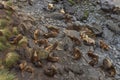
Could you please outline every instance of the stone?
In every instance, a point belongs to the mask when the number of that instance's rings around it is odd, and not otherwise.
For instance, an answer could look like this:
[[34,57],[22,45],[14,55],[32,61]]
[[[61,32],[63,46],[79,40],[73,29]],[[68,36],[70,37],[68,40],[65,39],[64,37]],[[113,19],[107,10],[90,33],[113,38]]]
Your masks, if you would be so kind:
[[116,14],[112,14],[109,16],[113,19],[120,21],[120,17],[118,13],[118,15]]
[[114,32],[115,33],[116,33],[120,34],[120,27],[115,23],[111,20],[108,20],[104,23],[106,23],[107,28]]
[[70,4],[68,0],[63,0],[63,4],[65,7],[65,11],[70,14],[74,14],[75,10],[71,3]]
[[67,29],[69,30],[73,30],[80,31],[82,27],[85,27],[85,24],[79,21],[74,21],[76,22],[68,23],[67,24]]
[[66,50],[71,51],[73,47],[73,43],[70,38],[66,36],[67,37],[64,37],[60,45],[59,45],[62,49],[62,46],[65,51],[68,51]]
[[78,38],[76,39],[80,39],[80,33],[78,31],[72,30],[64,30],[63,32],[68,36]]
[[101,0],[101,4],[99,5],[101,5],[101,9],[104,11],[109,12],[114,11],[112,10],[116,7],[114,5],[109,2],[107,1],[109,0]]
[[77,20],[82,20],[83,16],[84,16],[84,12],[80,10],[76,10],[78,11],[74,14],[77,16]]
[[[113,37],[114,33],[109,30],[110,29],[104,28],[103,27],[103,32],[102,37],[104,37],[104,39],[109,40],[111,40]],[[108,35],[109,35],[109,36],[108,37]]]
[[106,12],[113,12],[120,13],[120,4],[119,6],[120,1],[118,0],[101,0],[101,9]]
[[46,18],[50,18],[58,20],[63,20],[64,18],[64,14],[56,12],[52,13],[51,13],[45,16]]
[[66,66],[64,67],[65,71],[69,72],[70,71],[74,73],[75,74],[79,74],[80,75],[84,74],[84,73],[81,67],[77,64],[71,64],[73,65]]
[[103,30],[102,32],[102,26],[99,25],[95,23],[91,23],[93,24],[86,24],[87,27],[94,32],[95,35],[99,35],[102,34]]

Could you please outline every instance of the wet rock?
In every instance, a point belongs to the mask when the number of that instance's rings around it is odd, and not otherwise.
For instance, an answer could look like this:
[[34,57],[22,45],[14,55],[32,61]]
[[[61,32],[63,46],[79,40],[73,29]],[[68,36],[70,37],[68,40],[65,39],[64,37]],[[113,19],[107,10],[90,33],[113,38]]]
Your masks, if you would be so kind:
[[119,14],[120,12],[120,4],[119,6],[120,1],[118,0],[101,0],[101,9],[106,12],[110,12],[114,13],[112,12]]
[[40,46],[36,45],[32,39],[29,39],[28,42],[28,46],[31,48],[36,48]]
[[82,20],[83,16],[84,16],[84,12],[80,10],[77,10],[76,14],[75,12],[75,16],[78,16],[76,17],[77,19],[78,20]]
[[59,28],[56,26],[50,25],[46,27],[49,29],[47,30],[59,33]]
[[120,1],[120,0],[112,0],[114,5],[117,7],[120,7],[120,3],[119,5]]
[[112,14],[109,16],[113,19],[120,21],[120,16],[115,14]]
[[74,16],[73,15],[71,20],[74,21],[72,22],[77,21],[77,18]]
[[115,33],[116,33],[120,34],[120,27],[115,23],[111,20],[107,20],[106,23],[107,28],[114,32]]
[[77,80],[75,78],[75,74],[73,72],[69,71],[68,75],[66,76],[65,80]]
[[50,37],[54,38],[57,37],[58,33],[56,32],[51,31],[50,33],[47,33],[43,35],[45,38],[52,38]]
[[114,5],[116,6],[114,7],[120,7],[120,0],[100,0],[104,2],[106,1]]
[[[40,26],[40,30],[44,32],[44,33],[48,33],[48,29],[44,26]],[[39,33],[42,34],[43,36],[43,33]]]
[[64,32],[67,36],[74,37],[78,39],[80,38],[80,33],[78,31],[72,30],[64,30]]
[[95,23],[91,23],[93,24],[86,24],[87,27],[93,31],[95,35],[101,35],[103,31],[102,30],[102,26],[99,25]]
[[[65,68],[65,72],[67,70],[69,74],[71,74],[71,76],[73,76],[74,77],[74,74],[76,74],[76,75],[78,74],[79,75],[79,78],[80,80],[99,80],[99,77],[101,80],[104,80],[105,75],[104,72],[102,73],[99,72],[100,71],[95,69],[95,68],[92,68],[93,67],[87,66],[87,65],[81,65],[81,66],[75,65],[75,64],[74,65],[70,65],[70,66]],[[73,73],[75,73],[73,74]],[[71,73],[72,72],[72,73]]]
[[80,80],[99,80],[100,77],[102,79],[100,80],[104,80],[104,75],[105,77],[104,73],[100,73],[99,70],[95,71],[97,70],[91,67],[86,66],[82,66],[83,68],[82,69],[84,70],[84,74],[80,76]]
[[63,33],[64,28],[60,28],[58,36],[58,38],[63,38],[65,35],[64,31]]
[[70,71],[69,72],[69,76],[73,78],[76,76]]
[[108,0],[101,0],[101,4],[99,5],[101,5],[101,9],[104,11],[108,12],[112,12],[115,7],[111,2],[110,4],[110,0],[108,3]]
[[65,11],[70,14],[74,14],[75,10],[71,3],[67,0],[64,0],[63,2],[64,8],[65,6]]
[[119,50],[120,52],[120,43],[116,45],[117,50]]
[[120,27],[120,21],[118,24],[118,27]]
[[80,31],[81,28],[86,26],[85,25],[85,24],[79,21],[74,21],[76,22],[68,23],[67,26],[68,26],[67,29],[72,30]]
[[44,70],[45,75],[50,76],[48,77],[53,77],[57,72],[57,70],[55,66],[53,65],[48,67]]
[[79,21],[75,21],[74,23],[73,21],[73,25],[81,27],[85,26],[85,24]]
[[64,18],[64,14],[56,12],[52,13],[51,13],[45,16],[47,18],[52,18],[58,20],[63,20]]
[[73,65],[66,66],[64,67],[65,71],[69,72],[70,71],[74,73],[75,74],[83,75],[82,74],[84,73],[81,67],[77,64],[73,64]]
[[58,70],[58,74],[63,75],[64,71],[63,66],[58,63],[55,63],[55,65]]
[[33,62],[34,66],[37,67],[42,67],[42,63],[39,61],[37,62]]
[[[54,79],[55,78],[57,78],[56,80],[100,80],[112,80],[111,78],[107,79],[106,78],[103,72],[95,68],[93,68],[86,63],[84,59],[84,63],[81,59],[77,61],[72,60],[71,55],[70,55],[73,48],[74,47],[76,47],[76,45],[74,46],[73,42],[68,36],[74,37],[78,39],[80,38],[79,33],[79,29],[85,25],[78,21],[74,18],[72,23],[73,26],[77,26],[76,27],[67,31],[63,30],[65,29],[60,29],[60,32],[57,37],[53,38],[48,38],[49,43],[53,43],[57,41],[59,42],[58,46],[62,49],[61,52],[56,52],[55,56],[56,55],[58,56],[61,58],[60,61],[57,66],[60,70],[56,76],[55,74],[54,78],[52,78],[49,79],[55,80]],[[100,25],[104,25],[103,23],[109,18],[107,17],[106,19],[106,14],[102,13],[101,15],[100,6],[96,4],[94,4],[93,10],[94,10],[92,15],[89,14],[87,13],[92,13],[87,9],[91,9],[91,5],[87,4],[85,3],[85,5],[81,3],[79,4],[81,5],[75,5],[75,6],[68,2],[68,0],[57,0],[55,1],[64,2],[59,4],[60,3],[58,3],[54,5],[59,5],[61,6],[57,8],[59,9],[64,8],[66,13],[74,14],[74,15],[71,16],[74,16],[79,20],[85,19],[86,23],[92,23],[93,21],[97,23],[95,24],[91,24],[90,29],[96,34],[100,34],[103,32],[102,38],[103,36],[106,40],[108,37],[108,40],[112,38],[109,37],[113,37],[114,40],[113,34],[115,34],[111,32],[111,31],[106,28],[102,30],[103,27],[99,26]],[[43,23],[41,25],[36,28],[42,28],[39,30],[41,30],[46,33],[48,33],[48,30],[42,25],[47,24],[51,24],[57,26],[57,25],[61,27],[59,28],[63,27],[63,23],[66,28],[66,23],[65,25],[63,18],[64,20],[64,15],[59,14],[59,12],[52,12],[46,11],[46,12],[42,10],[43,6],[44,6],[43,1],[45,0],[36,0],[33,6],[32,7],[26,6],[25,7],[25,12],[31,12],[34,16],[39,17],[39,15],[47,17],[42,20],[44,21],[39,23]],[[82,45],[80,48],[83,53],[84,57],[89,49],[89,47],[83,44]],[[100,51],[102,50],[98,48],[98,50],[96,50],[96,53],[100,53],[102,56],[102,58],[106,56],[107,55],[107,56],[111,55],[111,51],[109,55],[108,54],[104,54],[104,53]],[[43,76],[45,75],[39,76],[38,75],[34,77],[36,77],[39,79],[43,79],[48,80],[49,78],[50,77]],[[33,43],[35,42],[31,40],[31,42],[29,42],[30,46],[30,47],[34,48],[37,46]],[[93,3],[95,3],[95,0],[87,0],[90,1],[90,4]],[[118,20],[120,20],[116,18],[120,15],[117,15],[117,16],[112,16],[112,18],[114,17],[114,19]],[[63,66],[65,66],[67,67],[66,72],[63,68]],[[54,0],[47,0],[45,2],[51,2]],[[87,21],[88,20],[87,16],[91,17],[92,16],[92,18]],[[51,69],[47,69],[48,72],[47,73],[51,72]],[[78,0],[82,2],[84,2],[82,1],[86,2],[86,0]],[[40,55],[42,55],[45,53],[43,52],[42,51]],[[69,65],[66,65],[70,63],[71,62],[73,63]],[[70,57],[66,57],[67,54]],[[47,63],[44,63],[45,65],[42,66],[46,66],[46,64]],[[118,40],[116,44],[115,45],[120,41]],[[40,69],[40,73],[41,71],[43,69]],[[76,11],[76,14],[73,12]],[[100,39],[97,36],[98,40]],[[84,64],[82,67],[81,64]],[[110,8],[111,10],[112,12],[112,8]],[[42,73],[38,74],[41,75]],[[111,43],[113,43],[112,40]],[[118,47],[116,46],[115,46],[116,48]],[[114,56],[111,57],[114,58]],[[98,7],[95,6],[97,5]],[[51,16],[48,15],[50,14]],[[116,22],[115,24],[117,25]],[[52,74],[47,74],[50,75]],[[74,1],[76,0],[72,0]],[[102,1],[104,0],[100,0]],[[98,8],[99,6],[99,10]],[[108,9],[107,7],[106,9]],[[56,9],[55,11],[57,11]],[[56,49],[55,51],[57,51]],[[113,55],[115,55],[114,53]],[[86,56],[85,58],[87,58]],[[86,5],[88,6],[85,6]],[[109,13],[109,10],[108,11]],[[109,35],[111,36],[108,36]],[[66,51],[67,50],[69,51]],[[78,64],[80,65],[77,65]],[[85,73],[82,73],[83,72]]]
[[[103,32],[102,37],[104,37],[104,39],[109,40],[111,40],[113,37],[114,33],[107,29],[108,28],[103,28]],[[109,36],[108,37],[108,35],[109,35]]]
[[[70,38],[66,36],[67,37],[64,37],[61,43],[61,46],[64,46],[62,47],[65,51],[69,50],[67,51],[71,51],[73,47],[73,43]],[[59,44],[59,46],[60,46],[60,45]]]
[[118,36],[113,36],[113,39],[111,44],[113,45],[120,44],[120,37]]

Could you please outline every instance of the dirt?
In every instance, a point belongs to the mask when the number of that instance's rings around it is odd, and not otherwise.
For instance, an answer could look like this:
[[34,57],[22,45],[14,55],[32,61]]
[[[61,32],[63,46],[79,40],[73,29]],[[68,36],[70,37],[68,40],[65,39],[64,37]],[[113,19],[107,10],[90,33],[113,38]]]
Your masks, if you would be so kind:
[[[120,65],[119,61],[120,61],[119,57],[120,47],[120,7],[119,0],[113,0],[113,2],[110,0],[78,0],[78,2],[74,0],[74,3],[72,3],[68,0],[55,0],[59,2],[53,2],[53,0],[33,0],[31,5],[30,3],[26,2],[30,0],[23,1],[25,0],[13,0],[14,6],[17,6],[16,11],[17,9],[18,14],[24,14],[30,16],[34,18],[33,24],[27,26],[25,30],[20,28],[20,32],[25,36],[27,36],[28,40],[28,47],[36,50],[40,50],[44,47],[34,43],[34,31],[37,29],[44,31],[40,33],[39,39],[47,39],[41,34],[46,33],[50,33],[49,29],[45,26],[54,26],[54,27],[59,29],[59,32],[57,36],[53,37],[47,38],[49,44],[54,44],[55,42],[59,42],[58,43],[57,49],[53,50],[52,53],[59,58],[58,62],[51,62],[47,60],[46,59],[46,58],[41,59],[41,55],[40,57],[42,65],[42,67],[37,67],[33,64],[32,64],[30,59],[26,53],[29,53],[24,49],[18,50],[20,55],[23,57],[22,59],[27,61],[28,65],[31,65],[34,69],[33,77],[32,74],[27,72],[22,73],[26,76],[22,77],[21,72],[17,67],[11,69],[10,71],[15,73],[16,77],[17,76],[18,80],[119,80],[120,78]],[[88,34],[91,38],[95,40],[95,45],[90,45],[86,44],[83,40],[80,39],[80,35],[82,31],[83,30],[78,30],[82,28],[84,29],[86,27],[92,31],[91,35]],[[100,67],[103,66],[103,61],[105,58],[109,58],[116,71],[115,75],[111,77],[108,73],[108,71]],[[98,63],[94,65],[96,66],[92,66],[88,63],[92,60],[86,53],[90,50],[89,49],[93,50],[95,54],[99,56]],[[52,76],[52,77],[45,74],[44,70],[52,65],[53,65],[55,66],[57,70],[56,74]],[[108,51],[100,49],[99,42],[100,40],[104,40],[104,42],[108,45],[110,49]],[[82,58],[81,58],[77,60],[74,59],[74,48],[78,48],[82,54]],[[47,7],[49,3],[50,3],[54,4],[55,9],[49,11]],[[69,16],[68,18],[64,19],[66,16],[65,14],[61,14],[59,10],[64,9],[66,14],[70,15]],[[77,42],[75,39],[75,41],[70,38],[77,39]],[[81,43],[77,43],[78,40]],[[94,33],[95,37],[92,35]]]

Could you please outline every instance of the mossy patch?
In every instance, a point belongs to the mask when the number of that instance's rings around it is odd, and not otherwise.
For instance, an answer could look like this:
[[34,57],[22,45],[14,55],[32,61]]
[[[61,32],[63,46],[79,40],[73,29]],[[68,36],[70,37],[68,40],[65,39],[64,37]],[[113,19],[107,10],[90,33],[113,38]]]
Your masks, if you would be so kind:
[[15,75],[10,73],[8,73],[10,72],[4,69],[2,70],[0,70],[0,80],[15,80]]
[[6,5],[11,6],[14,4],[10,1],[12,0],[8,0],[6,3]]
[[19,40],[18,46],[22,46],[27,45],[28,41],[27,37],[24,36],[20,41]]
[[82,16],[82,20],[87,20],[87,19],[89,16],[89,12],[90,11],[86,10],[84,12],[83,18]]
[[5,60],[5,63],[6,67],[10,67],[14,65],[19,59],[19,55],[15,52],[11,52],[7,53]]
[[13,34],[16,35],[19,33],[17,27],[13,27]]
[[1,43],[5,43],[7,40],[5,36],[0,36],[0,41]]
[[36,53],[38,53],[38,57],[41,59],[46,59],[48,56],[49,52],[48,52],[44,50],[40,50]]
[[0,19],[0,28],[5,28],[8,24],[8,20],[4,19]]
[[2,51],[6,49],[7,48],[4,44],[0,42],[0,51]]
[[7,39],[10,38],[10,37],[12,34],[10,30],[8,29],[10,28],[5,28],[1,30],[0,30]]

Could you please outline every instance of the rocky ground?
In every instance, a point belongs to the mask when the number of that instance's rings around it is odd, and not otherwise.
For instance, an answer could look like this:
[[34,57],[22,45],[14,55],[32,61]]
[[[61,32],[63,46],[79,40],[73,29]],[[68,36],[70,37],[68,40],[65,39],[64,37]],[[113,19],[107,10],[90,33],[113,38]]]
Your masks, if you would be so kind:
[[[120,1],[118,0],[113,0],[113,2],[110,0],[32,0],[34,1],[26,0],[13,0],[13,3],[14,7],[17,11],[18,17],[22,20],[18,27],[19,31],[23,36],[27,37],[27,45],[22,45],[22,47],[19,47],[14,50],[19,54],[21,60],[18,61],[15,65],[10,68],[10,72],[13,72],[18,79],[19,80],[119,80],[120,78],[120,53],[119,55],[120,49],[120,5]],[[52,6],[53,3],[53,8]]]

